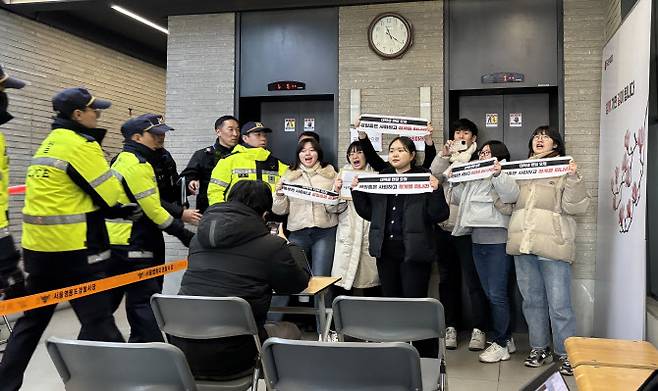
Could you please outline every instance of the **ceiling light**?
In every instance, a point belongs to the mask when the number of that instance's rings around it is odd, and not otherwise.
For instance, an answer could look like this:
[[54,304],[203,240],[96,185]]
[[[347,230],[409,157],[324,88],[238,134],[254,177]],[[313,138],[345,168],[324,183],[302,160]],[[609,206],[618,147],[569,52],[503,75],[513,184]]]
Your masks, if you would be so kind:
[[145,18],[126,9],[120,6],[116,5],[111,5],[111,8],[118,12],[119,12],[140,22],[160,31],[165,34],[169,35],[169,31],[165,28]]

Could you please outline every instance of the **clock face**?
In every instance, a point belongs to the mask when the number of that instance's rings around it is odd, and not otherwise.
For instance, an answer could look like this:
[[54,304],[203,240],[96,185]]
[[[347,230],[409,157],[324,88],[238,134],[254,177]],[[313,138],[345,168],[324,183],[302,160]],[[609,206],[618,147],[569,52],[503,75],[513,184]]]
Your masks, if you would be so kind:
[[369,39],[372,47],[379,56],[390,58],[397,57],[404,53],[411,43],[411,26],[401,16],[393,14],[385,14],[376,18],[371,25],[369,33]]

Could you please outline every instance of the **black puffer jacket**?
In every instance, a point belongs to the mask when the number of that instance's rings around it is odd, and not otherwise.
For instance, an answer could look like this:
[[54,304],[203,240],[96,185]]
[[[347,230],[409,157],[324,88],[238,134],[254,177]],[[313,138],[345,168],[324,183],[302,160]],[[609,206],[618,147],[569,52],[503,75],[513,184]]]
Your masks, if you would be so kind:
[[[449,215],[449,210],[441,186],[439,189],[430,193],[414,194],[407,194],[404,199],[402,238],[405,250],[404,262],[433,262],[436,257],[436,251],[433,233],[436,224],[447,219]],[[386,219],[388,207],[388,196],[384,194],[378,194],[366,193],[354,190],[352,194],[354,205],[357,212],[362,218],[371,222],[369,234],[369,252],[371,256],[379,258],[386,233]],[[415,166],[406,173],[429,173],[427,169]],[[382,170],[380,174],[394,174],[395,170],[391,167]]]
[[[208,207],[199,225],[197,234],[190,244],[188,267],[183,277],[179,294],[198,296],[236,296],[246,299],[251,306],[263,342],[267,335],[263,329],[273,290],[285,294],[298,293],[307,287],[310,275],[302,266],[306,261],[293,259],[289,246],[284,239],[271,235],[262,218],[253,210],[239,202],[227,202]],[[222,379],[236,375],[252,366],[257,353],[251,336],[241,336],[210,340],[189,340],[170,336],[169,340],[185,353],[195,378]]]
[[197,234],[190,244],[189,259],[189,266],[183,277],[180,294],[187,295],[222,296],[238,296],[248,301],[252,307],[257,322],[260,326],[264,323],[271,299],[272,290],[285,294],[297,293],[306,288],[310,276],[294,259],[285,240],[279,237],[271,235],[261,216],[258,216],[254,210],[238,202],[227,202],[210,207],[204,215],[199,225]]

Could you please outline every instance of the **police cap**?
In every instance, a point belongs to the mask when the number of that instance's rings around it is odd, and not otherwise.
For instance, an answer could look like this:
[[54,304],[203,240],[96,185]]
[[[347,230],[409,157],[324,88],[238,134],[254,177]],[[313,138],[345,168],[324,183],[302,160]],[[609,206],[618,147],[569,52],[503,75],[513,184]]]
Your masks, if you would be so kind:
[[76,110],[83,110],[88,107],[94,109],[108,109],[111,105],[111,101],[99,99],[91,95],[91,93],[85,88],[77,87],[79,88],[69,88],[62,91],[55,95],[52,100],[53,108],[58,113],[69,116]]
[[0,65],[0,87],[5,88],[10,88],[19,89],[23,88],[26,84],[24,81],[11,77],[7,74],[4,71]]
[[241,129],[243,135],[246,135],[252,132],[259,131],[267,133],[271,133],[272,129],[265,127],[261,122],[257,122],[251,121],[243,125]]
[[121,126],[121,131],[125,139],[130,139],[133,134],[142,134],[146,131],[156,134],[163,134],[174,129],[164,123],[164,119],[162,115],[149,113],[138,116],[127,121]]

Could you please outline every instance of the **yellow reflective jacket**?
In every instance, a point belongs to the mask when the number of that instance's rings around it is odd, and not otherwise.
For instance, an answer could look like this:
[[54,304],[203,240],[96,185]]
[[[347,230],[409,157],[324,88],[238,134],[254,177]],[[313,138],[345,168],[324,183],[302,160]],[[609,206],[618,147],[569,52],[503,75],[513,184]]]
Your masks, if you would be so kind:
[[[145,214],[135,222],[121,219],[106,219],[111,246],[130,246],[129,251],[155,252],[164,254],[164,242],[162,230],[178,237],[187,234],[191,237],[191,233],[184,228],[182,221],[176,219],[162,206],[154,169],[150,162],[156,158],[155,152],[143,145],[133,141],[126,141],[124,149],[115,159],[111,166],[115,176],[121,179],[124,191],[120,196],[119,200],[120,204],[137,203]],[[133,258],[151,258],[154,254],[144,253]]]
[[209,205],[220,203],[225,201],[225,197],[229,194],[231,185],[242,180],[255,180],[267,182],[271,185],[273,193],[275,191],[275,187],[280,178],[287,170],[288,166],[281,162],[276,158],[271,155],[270,151],[263,148],[249,148],[238,144],[234,149],[232,154],[220,160],[212,171],[210,182],[208,186],[208,195]]
[[109,257],[109,241],[101,208],[108,208],[116,206],[121,189],[120,183],[110,170],[99,143],[105,135],[105,130],[85,128],[73,121],[57,118],[50,133],[38,149],[27,171],[25,202],[23,212],[22,247],[33,251],[52,252],[70,251],[87,249],[89,254],[102,254]]
[[[0,132],[0,230],[3,230],[9,226],[8,218],[9,196],[8,192],[9,180],[9,159],[6,150],[6,143],[4,134]],[[0,232],[0,237],[2,237],[2,232]]]

